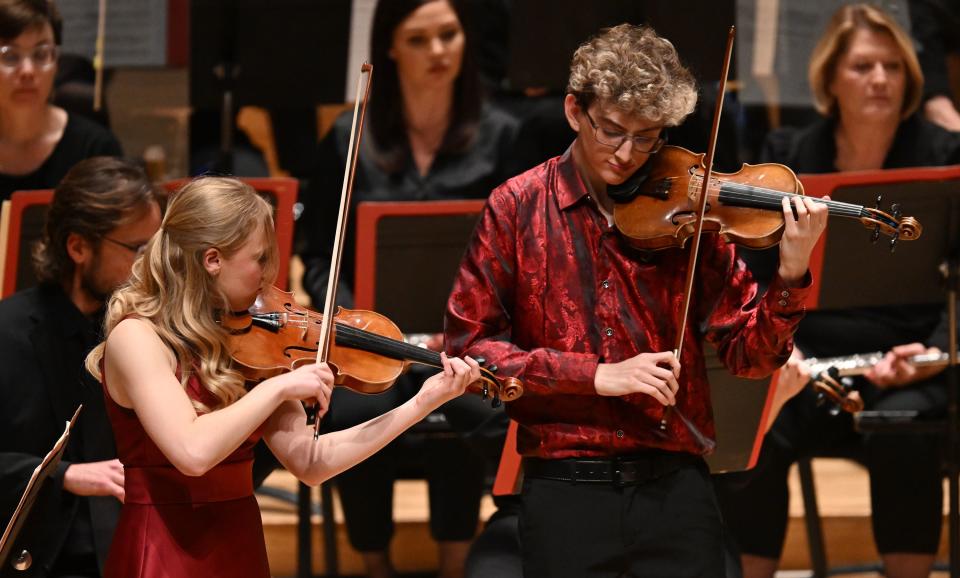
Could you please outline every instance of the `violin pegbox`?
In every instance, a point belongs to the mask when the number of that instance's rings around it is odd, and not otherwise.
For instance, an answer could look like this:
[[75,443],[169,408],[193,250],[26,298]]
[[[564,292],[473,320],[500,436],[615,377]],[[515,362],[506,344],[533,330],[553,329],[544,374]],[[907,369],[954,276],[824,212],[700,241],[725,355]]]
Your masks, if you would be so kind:
[[902,217],[901,207],[899,203],[892,204],[890,213],[884,212],[881,208],[882,195],[878,195],[874,208],[863,207],[861,210],[860,219],[865,226],[872,229],[871,242],[875,242],[879,240],[881,232],[890,237],[889,247],[892,253],[900,240],[916,240],[922,233],[922,226],[914,217]]
[[838,415],[841,410],[850,413],[855,413],[863,410],[864,404],[859,392],[853,389],[853,380],[848,377],[840,377],[838,368],[832,367],[815,375],[810,379],[817,394],[817,404],[822,405],[828,401],[832,404],[829,411],[831,415]]
[[[871,236],[871,243],[875,243],[879,240],[880,232],[880,225],[881,224],[877,223]],[[881,207],[882,195],[878,195],[874,207],[876,212],[882,212]]]
[[[496,379],[494,375],[498,369],[496,365],[487,366],[487,360],[483,357],[477,357],[475,360],[480,367],[482,373],[489,372],[492,379]],[[490,382],[496,383],[496,381],[481,378],[480,383],[480,399],[486,401],[490,396]],[[500,392],[497,388],[493,388],[493,397],[490,401],[490,407],[500,407],[503,403],[500,399]]]
[[[891,206],[891,212],[894,219],[898,222],[900,222],[902,216],[899,203],[893,203]],[[897,233],[893,235],[889,243],[891,253],[895,251],[896,245],[900,234],[899,227]]]

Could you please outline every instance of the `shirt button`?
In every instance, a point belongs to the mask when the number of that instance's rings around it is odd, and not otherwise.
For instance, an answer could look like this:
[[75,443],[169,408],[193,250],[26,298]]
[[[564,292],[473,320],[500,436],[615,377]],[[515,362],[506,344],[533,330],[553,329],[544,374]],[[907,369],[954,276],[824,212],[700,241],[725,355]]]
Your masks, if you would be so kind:
[[607,280],[603,280],[601,284],[602,288],[606,289],[609,288],[610,284],[611,283]]
[[789,291],[785,290],[784,289],[781,293],[781,297],[786,298],[790,296],[790,295]]
[[787,301],[782,299],[777,303],[782,307],[786,307],[788,303],[787,302]]
[[623,430],[618,430],[620,429],[616,430],[615,434],[617,438],[621,439],[624,437],[624,433]]
[[608,327],[604,330],[604,334],[608,337],[609,337],[613,336],[614,332],[613,329]]

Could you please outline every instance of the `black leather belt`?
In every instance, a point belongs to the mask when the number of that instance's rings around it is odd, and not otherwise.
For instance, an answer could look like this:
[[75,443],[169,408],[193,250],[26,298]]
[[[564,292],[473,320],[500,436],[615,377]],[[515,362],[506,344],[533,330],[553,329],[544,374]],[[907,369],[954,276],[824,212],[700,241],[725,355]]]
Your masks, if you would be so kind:
[[634,455],[628,457],[607,459],[565,459],[553,460],[537,458],[523,458],[524,473],[525,477],[582,483],[606,483],[618,485],[626,485],[641,484],[665,476],[682,468],[702,461],[701,457],[685,453],[654,452],[640,456]]

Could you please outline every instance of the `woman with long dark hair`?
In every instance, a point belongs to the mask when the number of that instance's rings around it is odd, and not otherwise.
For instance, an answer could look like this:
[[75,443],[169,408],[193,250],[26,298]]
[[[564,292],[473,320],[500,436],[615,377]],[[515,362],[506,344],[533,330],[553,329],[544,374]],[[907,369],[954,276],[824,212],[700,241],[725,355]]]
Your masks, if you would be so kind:
[[[405,201],[482,198],[507,177],[506,168],[516,130],[514,120],[483,102],[469,38],[459,0],[387,0],[379,2],[373,20],[370,58],[374,67],[372,91],[363,145],[359,156],[353,198],[355,204],[364,201]],[[481,460],[464,449],[427,461],[441,465],[438,470],[427,474],[431,482],[431,530],[440,544],[441,577],[458,576],[477,523],[483,476]],[[315,303],[322,301],[327,285],[329,254],[336,222],[350,130],[350,115],[341,116],[320,144],[316,173],[304,202],[307,207],[297,226],[305,242],[301,252],[305,265],[304,286]],[[392,474],[399,467],[397,448],[388,448],[367,464],[338,477],[351,542],[364,556],[370,576],[389,576],[392,572],[387,552],[392,530]],[[404,401],[418,386],[414,375],[381,396],[361,396],[337,392],[328,425],[334,428],[345,427]],[[356,227],[349,222],[338,293],[341,304],[351,305]],[[443,490],[434,483],[443,480]]]

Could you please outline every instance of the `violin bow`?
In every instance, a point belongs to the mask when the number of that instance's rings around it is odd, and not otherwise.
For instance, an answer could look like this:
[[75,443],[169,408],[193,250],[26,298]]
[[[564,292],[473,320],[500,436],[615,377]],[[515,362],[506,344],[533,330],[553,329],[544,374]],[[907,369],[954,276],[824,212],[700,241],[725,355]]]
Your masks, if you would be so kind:
[[[372,78],[373,68],[371,64],[363,63],[358,77],[356,93],[358,97],[355,102],[347,159],[345,165],[339,212],[329,271],[329,275],[321,325],[317,356],[317,363],[325,363],[329,356],[334,324],[334,309],[345,235],[353,188],[357,161]],[[320,422],[317,418],[317,405],[307,409],[307,425],[314,425],[314,440],[319,437]],[[366,85],[362,84],[366,73]],[[361,88],[364,89],[360,99]]]
[[99,0],[99,6],[95,54],[93,60],[93,64],[95,72],[93,111],[100,111],[102,107],[103,93],[103,74],[105,39],[106,16],[107,0]]
[[[721,73],[709,141],[704,162],[704,173],[698,203],[697,217],[695,223],[695,231],[692,236],[681,316],[674,351],[675,357],[680,360],[693,292],[693,287],[707,202],[708,189],[711,179],[713,162],[719,128],[719,123],[723,105],[735,34],[735,25],[729,29],[722,71]],[[674,411],[706,449],[710,449],[714,444],[703,435],[678,409]],[[660,430],[665,432],[671,405],[664,410],[660,424]]]

